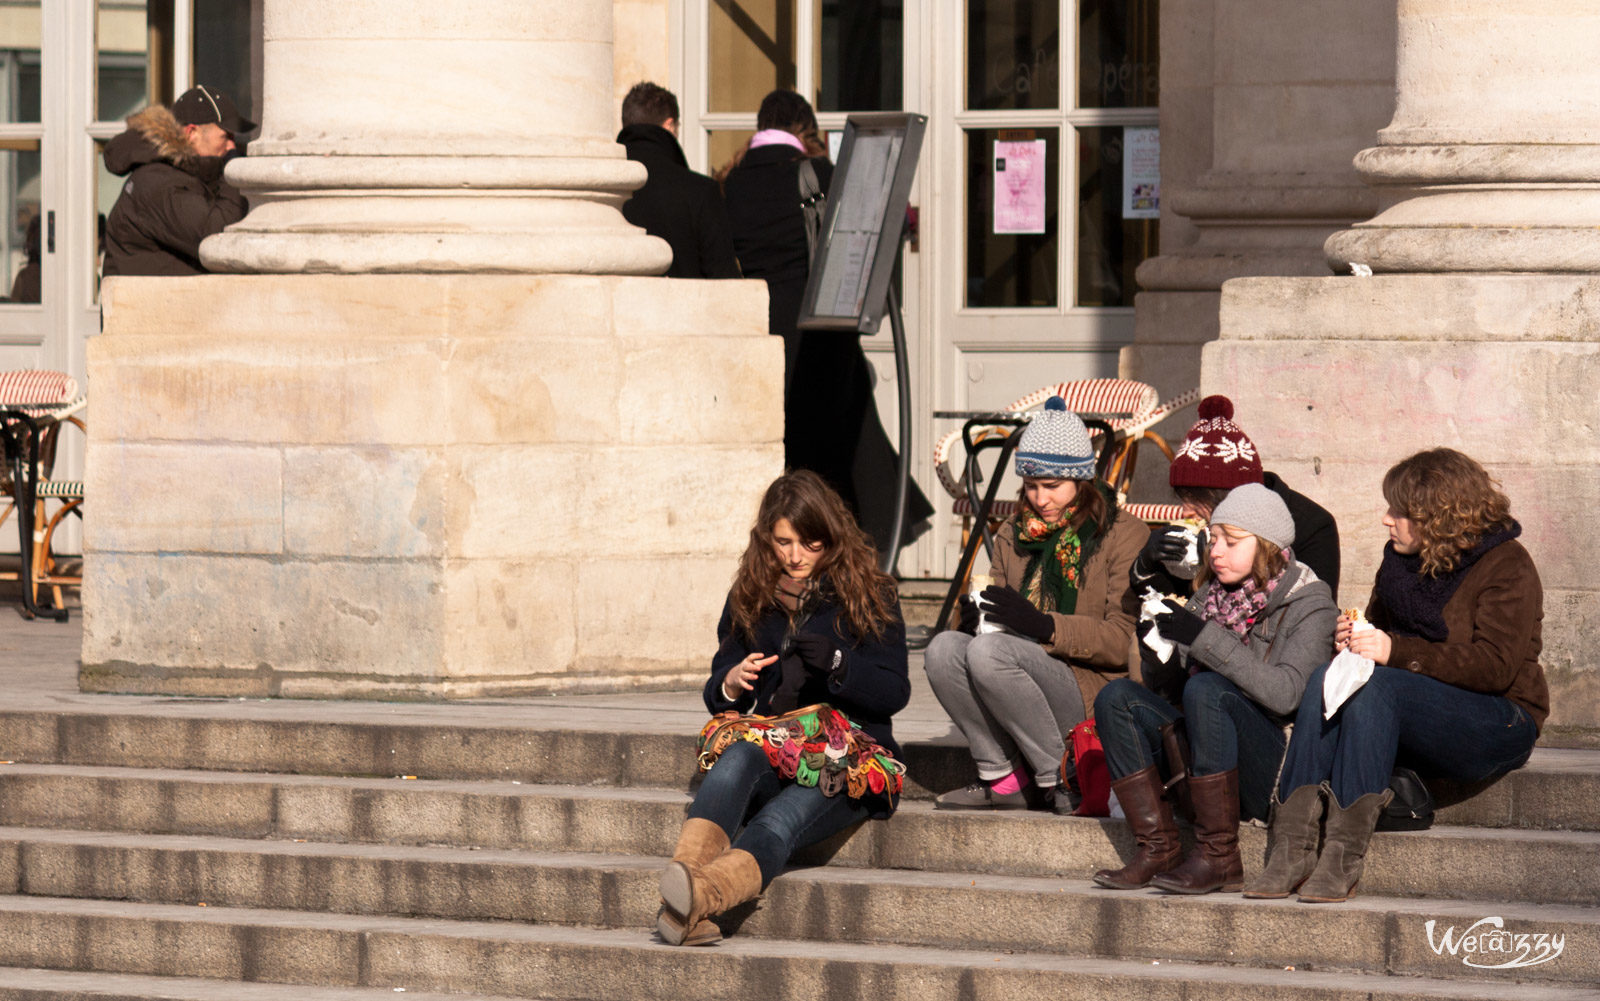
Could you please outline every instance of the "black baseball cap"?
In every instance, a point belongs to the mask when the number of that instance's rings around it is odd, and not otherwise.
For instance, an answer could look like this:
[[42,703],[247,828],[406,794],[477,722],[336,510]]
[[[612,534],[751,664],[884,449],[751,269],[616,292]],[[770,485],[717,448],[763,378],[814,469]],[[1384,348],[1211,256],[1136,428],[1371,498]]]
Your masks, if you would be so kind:
[[173,103],[171,110],[177,121],[183,125],[200,125],[214,123],[235,136],[254,131],[258,125],[240,116],[234,104],[225,94],[202,85],[189,89]]

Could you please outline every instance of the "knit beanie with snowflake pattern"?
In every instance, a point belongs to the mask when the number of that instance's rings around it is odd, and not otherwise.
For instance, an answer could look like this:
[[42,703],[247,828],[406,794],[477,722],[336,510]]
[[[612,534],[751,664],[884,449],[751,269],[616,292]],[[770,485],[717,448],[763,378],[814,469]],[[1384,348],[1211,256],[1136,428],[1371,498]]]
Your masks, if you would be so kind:
[[1189,487],[1230,489],[1246,483],[1261,483],[1263,476],[1261,463],[1253,442],[1232,420],[1234,410],[1232,402],[1226,396],[1214,395],[1201,400],[1198,409],[1198,419],[1176,451],[1169,469],[1169,483],[1174,487]]

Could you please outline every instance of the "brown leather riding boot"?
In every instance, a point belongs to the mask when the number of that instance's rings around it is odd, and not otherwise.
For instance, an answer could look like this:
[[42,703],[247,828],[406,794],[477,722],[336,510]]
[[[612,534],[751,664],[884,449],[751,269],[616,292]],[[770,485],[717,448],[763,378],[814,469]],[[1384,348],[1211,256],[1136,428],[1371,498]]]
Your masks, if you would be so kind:
[[1181,851],[1171,805],[1163,796],[1163,784],[1156,767],[1151,766],[1113,782],[1112,787],[1134,834],[1138,847],[1130,862],[1120,870],[1099,870],[1092,878],[1097,885],[1112,889],[1136,889],[1148,886],[1153,876],[1171,869],[1180,863]]
[[1394,791],[1386,788],[1382,792],[1363,795],[1347,808],[1340,807],[1335,796],[1329,793],[1322,851],[1314,870],[1301,886],[1298,901],[1309,903],[1341,902],[1353,895],[1364,867],[1364,858],[1379,816],[1392,797]]
[[734,848],[694,871],[679,863],[670,865],[660,881],[664,906],[657,926],[662,938],[670,944],[705,944],[674,936],[679,928],[696,928],[713,916],[759,896],[762,889],[762,876],[756,858],[747,851]]
[[658,933],[673,944],[704,945],[720,941],[721,933],[714,923],[703,919],[692,925],[685,925],[683,913],[671,914],[666,903],[666,886],[669,872],[677,868],[687,873],[694,873],[729,849],[729,839],[725,831],[715,822],[701,818],[688,818],[684,822],[672,861],[662,877],[662,906],[658,913]]
[[1295,789],[1286,800],[1279,801],[1275,790],[1271,807],[1268,840],[1269,846],[1266,867],[1259,875],[1247,883],[1243,890],[1244,898],[1281,899],[1298,889],[1316,867],[1325,799],[1323,786],[1307,784]]
[[1179,867],[1152,877],[1151,886],[1176,893],[1199,894],[1215,891],[1235,892],[1243,886],[1243,867],[1238,845],[1239,807],[1237,770],[1210,775],[1189,777],[1188,782],[1195,815],[1196,848]]

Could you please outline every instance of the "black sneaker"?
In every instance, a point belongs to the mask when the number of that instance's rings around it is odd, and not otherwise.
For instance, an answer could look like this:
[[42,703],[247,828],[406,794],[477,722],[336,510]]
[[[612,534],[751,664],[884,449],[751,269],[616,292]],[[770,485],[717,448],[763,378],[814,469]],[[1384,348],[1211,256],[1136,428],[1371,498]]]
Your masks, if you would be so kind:
[[1057,785],[1045,787],[1031,786],[1027,789],[1028,809],[1053,812],[1059,815],[1072,815],[1082,802],[1082,797],[1068,786]]

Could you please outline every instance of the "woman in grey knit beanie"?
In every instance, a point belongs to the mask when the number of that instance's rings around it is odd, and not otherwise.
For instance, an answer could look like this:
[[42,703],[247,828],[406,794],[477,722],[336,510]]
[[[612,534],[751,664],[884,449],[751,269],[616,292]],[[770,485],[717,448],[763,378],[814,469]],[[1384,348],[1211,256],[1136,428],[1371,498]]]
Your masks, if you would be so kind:
[[[1329,587],[1291,554],[1296,527],[1283,500],[1269,488],[1252,483],[1233,488],[1211,513],[1208,554],[1197,578],[1197,593],[1184,605],[1168,600],[1167,610],[1152,619],[1167,658],[1158,657],[1149,640],[1142,644],[1144,685],[1122,680],[1105,687],[1095,701],[1095,716],[1114,788],[1140,847],[1131,862],[1121,869],[1098,871],[1094,882],[1116,890],[1152,885],[1178,894],[1240,890],[1244,880],[1236,833],[1241,816],[1267,819],[1273,783],[1286,746],[1282,727],[1295,713],[1309,677],[1330,660],[1337,610]],[[1182,722],[1191,766],[1186,782],[1198,847],[1183,860],[1170,802],[1163,795],[1161,727]]]

